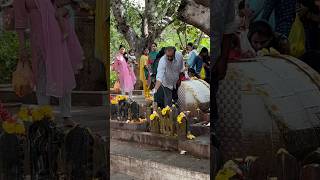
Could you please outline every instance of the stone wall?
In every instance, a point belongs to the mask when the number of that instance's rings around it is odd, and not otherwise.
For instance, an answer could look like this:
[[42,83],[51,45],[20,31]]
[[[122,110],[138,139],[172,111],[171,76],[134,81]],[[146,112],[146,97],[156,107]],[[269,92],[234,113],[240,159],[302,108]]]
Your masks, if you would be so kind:
[[[83,62],[83,68],[80,72],[76,77],[77,83],[77,90],[88,91],[102,91],[107,89],[106,77],[105,68],[103,63],[101,59],[97,59],[95,56],[95,16],[88,14],[82,12],[77,15],[75,19],[75,30],[78,36],[80,42],[84,51],[85,59]],[[92,9],[95,9],[95,0],[88,0],[86,1]]]

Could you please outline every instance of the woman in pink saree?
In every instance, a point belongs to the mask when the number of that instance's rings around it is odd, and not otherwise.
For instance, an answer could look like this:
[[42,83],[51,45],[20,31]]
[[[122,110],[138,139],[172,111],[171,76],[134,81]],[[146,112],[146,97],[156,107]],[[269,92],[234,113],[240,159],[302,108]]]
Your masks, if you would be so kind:
[[83,52],[80,44],[75,33],[74,29],[69,21],[65,21],[69,35],[67,40],[63,42],[62,33],[55,15],[56,10],[54,7],[51,0],[14,0],[13,6],[15,13],[15,22],[16,30],[19,36],[20,48],[19,52],[21,61],[27,60],[26,41],[25,30],[30,27],[30,38],[32,62],[32,68],[34,73],[36,88],[37,99],[39,105],[46,105],[50,104],[50,96],[59,98],[59,102],[61,111],[61,116],[63,117],[65,126],[71,126],[75,124],[71,119],[71,91],[76,87],[75,74],[82,66]]
[[121,90],[123,95],[124,95],[127,93],[129,94],[129,98],[132,98],[132,94],[136,80],[135,74],[129,66],[124,56],[125,52],[125,50],[124,46],[121,45],[119,49],[119,51],[115,58],[114,62],[112,66],[113,68],[118,74],[120,85]]

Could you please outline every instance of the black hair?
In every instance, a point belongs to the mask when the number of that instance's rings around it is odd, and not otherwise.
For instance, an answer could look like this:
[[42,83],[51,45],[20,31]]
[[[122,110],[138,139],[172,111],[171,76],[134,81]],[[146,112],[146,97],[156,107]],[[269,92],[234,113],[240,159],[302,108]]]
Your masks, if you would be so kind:
[[251,39],[254,34],[257,33],[260,35],[262,35],[266,37],[273,37],[274,35],[274,33],[271,26],[266,21],[258,20],[260,21],[256,21],[250,24],[249,28],[248,37],[249,42],[251,42]]
[[205,47],[203,47],[200,52],[199,54],[208,53],[209,53],[208,49]]
[[125,46],[121,44],[119,47],[119,51],[121,48],[125,48]]
[[194,44],[190,42],[190,43],[187,44],[187,45],[192,47],[193,48],[194,48]]
[[152,43],[153,46],[153,44],[157,47],[158,46],[157,43],[153,42],[155,43]]
[[315,1],[316,0],[298,0],[298,2],[302,4],[304,6],[308,8],[310,12],[315,13],[319,13],[319,8],[316,6]]
[[126,51],[123,55],[123,56],[126,61],[127,63],[128,61],[128,53]]
[[162,47],[158,54],[157,53],[156,59],[161,59],[165,54],[166,47]]
[[145,50],[149,50],[149,48],[148,47],[144,47],[142,51],[142,54],[144,54]]
[[169,46],[165,48],[165,51],[169,50],[173,50],[176,51],[176,48],[173,46]]
[[135,50],[134,49],[130,49],[128,53],[130,54],[131,52],[135,52]]

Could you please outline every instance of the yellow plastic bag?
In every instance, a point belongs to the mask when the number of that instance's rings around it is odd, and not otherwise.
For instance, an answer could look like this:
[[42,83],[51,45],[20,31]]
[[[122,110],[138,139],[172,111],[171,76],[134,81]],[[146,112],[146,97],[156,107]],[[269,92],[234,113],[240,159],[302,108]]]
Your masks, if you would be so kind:
[[305,52],[305,35],[303,23],[301,21],[298,14],[297,16],[296,14],[296,18],[293,24],[289,35],[290,49],[290,55],[298,58],[302,56]]
[[33,74],[29,63],[27,62],[25,62],[19,61],[17,65],[16,71],[12,73],[12,85],[15,92],[18,97],[23,97],[31,93],[32,93],[34,85],[33,78]]
[[207,78],[205,76],[205,70],[203,66],[200,73],[200,78],[203,79]]

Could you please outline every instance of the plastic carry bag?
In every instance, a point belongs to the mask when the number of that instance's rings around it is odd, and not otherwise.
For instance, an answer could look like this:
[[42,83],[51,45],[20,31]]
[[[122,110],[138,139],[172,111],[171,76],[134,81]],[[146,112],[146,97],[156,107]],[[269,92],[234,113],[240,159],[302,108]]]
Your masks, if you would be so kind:
[[296,17],[291,29],[289,36],[290,48],[290,55],[291,55],[298,58],[302,56],[305,52],[305,35],[303,23],[301,21],[298,15],[296,15]]
[[204,65],[201,69],[200,73],[200,77],[201,79],[205,79],[206,78],[205,73]]
[[15,92],[18,97],[23,97],[31,93],[32,93],[34,87],[33,74],[30,64],[27,62],[25,62],[19,61],[17,65],[16,71],[12,73],[12,85]]

